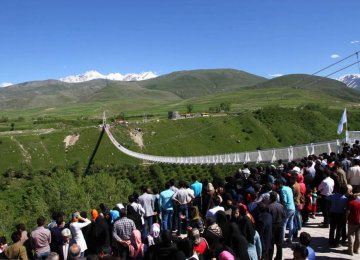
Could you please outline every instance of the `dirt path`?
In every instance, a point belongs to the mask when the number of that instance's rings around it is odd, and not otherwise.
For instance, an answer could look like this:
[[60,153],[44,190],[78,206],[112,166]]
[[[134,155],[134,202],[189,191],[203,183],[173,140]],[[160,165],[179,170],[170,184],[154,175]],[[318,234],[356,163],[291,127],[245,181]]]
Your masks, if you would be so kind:
[[5,136],[22,135],[27,135],[31,134],[33,135],[48,134],[54,131],[56,129],[50,128],[48,129],[40,129],[30,130],[26,130],[10,131],[0,132],[0,136]]
[[19,147],[21,151],[21,153],[25,160],[25,163],[29,164],[31,162],[31,158],[32,159],[30,154],[18,140],[12,136],[11,135],[11,140],[13,140]]
[[135,143],[142,149],[144,146],[143,140],[143,136],[142,132],[135,129],[130,131],[129,132],[130,136]]

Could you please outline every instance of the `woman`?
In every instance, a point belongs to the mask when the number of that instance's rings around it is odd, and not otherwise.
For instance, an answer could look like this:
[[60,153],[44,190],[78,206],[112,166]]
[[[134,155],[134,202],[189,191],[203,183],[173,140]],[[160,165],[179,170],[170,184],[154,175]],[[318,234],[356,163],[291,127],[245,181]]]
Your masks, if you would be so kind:
[[191,229],[196,228],[198,229],[200,233],[203,233],[204,229],[204,227],[202,219],[200,216],[199,210],[197,206],[191,206],[190,209],[190,217],[189,226],[187,227],[188,231],[191,231]]
[[147,249],[147,247],[141,240],[141,234],[139,230],[133,230],[130,239],[131,244],[129,246],[129,255],[131,259],[135,259],[137,260],[144,259],[145,253]]

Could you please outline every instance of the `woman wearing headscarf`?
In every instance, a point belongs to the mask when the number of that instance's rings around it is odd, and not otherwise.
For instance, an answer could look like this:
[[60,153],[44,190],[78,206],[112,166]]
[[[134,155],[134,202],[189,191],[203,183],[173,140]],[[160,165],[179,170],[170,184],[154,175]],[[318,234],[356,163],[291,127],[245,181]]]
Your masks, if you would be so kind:
[[239,204],[239,210],[240,216],[238,221],[238,225],[241,232],[248,242],[249,243],[254,244],[254,240],[255,232],[254,223],[253,219],[251,215],[247,210],[246,206],[243,204]]
[[147,247],[141,240],[141,234],[139,230],[133,230],[130,239],[131,244],[129,246],[129,255],[131,259],[138,260],[144,259],[147,248]]
[[155,256],[151,256],[147,257],[147,259],[166,260],[175,259],[175,257],[178,251],[176,244],[172,242],[171,236],[171,232],[168,230],[163,230],[161,234],[161,243],[155,246],[154,255]]
[[147,244],[149,247],[160,243],[161,242],[160,233],[160,225],[157,223],[153,223],[150,229],[149,235],[147,237]]

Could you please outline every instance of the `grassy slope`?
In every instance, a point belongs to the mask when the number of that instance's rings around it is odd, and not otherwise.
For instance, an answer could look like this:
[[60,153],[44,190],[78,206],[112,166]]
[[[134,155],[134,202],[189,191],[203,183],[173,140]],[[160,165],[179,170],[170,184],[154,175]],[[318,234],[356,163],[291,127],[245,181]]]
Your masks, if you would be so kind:
[[164,76],[142,82],[140,84],[145,87],[151,89],[164,90],[172,92],[181,97],[186,98],[197,96],[207,95],[212,93],[233,91],[241,88],[245,86],[250,86],[264,81],[267,79],[252,74],[237,70],[225,69],[218,69],[214,70],[199,70],[175,72]]
[[[321,109],[317,111],[290,108],[270,107],[252,112],[245,112],[237,116],[223,116],[207,118],[196,118],[173,121],[167,120],[138,124],[131,124],[127,127],[121,126],[112,129],[113,134],[119,142],[132,150],[139,151],[150,154],[179,156],[186,155],[220,154],[241,151],[254,150],[259,147],[264,148],[280,147],[297,144],[337,139],[336,130],[338,121],[342,110]],[[73,128],[68,126],[45,135],[26,135],[0,136],[0,157],[7,160],[0,160],[0,173],[9,168],[18,169],[24,169],[29,166],[34,169],[50,169],[54,167],[66,167],[79,163],[79,167],[85,167],[99,137],[99,129],[95,127],[81,127]],[[110,142],[105,135],[95,159],[96,163],[105,167],[112,165],[135,164],[143,163],[135,159],[130,158],[118,151]],[[142,151],[134,144],[129,135],[129,130],[138,127],[142,128],[145,147]],[[360,111],[352,109],[349,113],[349,129],[360,129]],[[66,152],[63,141],[66,135],[80,133],[80,140]],[[31,156],[28,164],[25,159],[27,154]]]

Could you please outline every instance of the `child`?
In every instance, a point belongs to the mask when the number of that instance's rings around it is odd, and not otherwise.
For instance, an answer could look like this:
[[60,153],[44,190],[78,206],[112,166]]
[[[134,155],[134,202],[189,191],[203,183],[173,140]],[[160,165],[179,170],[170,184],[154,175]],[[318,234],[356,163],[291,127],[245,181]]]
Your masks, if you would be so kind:
[[302,216],[303,224],[308,222],[309,218],[309,215],[311,218],[313,213],[312,210],[312,206],[313,202],[312,197],[312,192],[311,190],[307,190],[306,192],[305,199],[305,203],[304,207],[302,211]]
[[317,217],[315,217],[317,209],[316,207],[317,201],[317,190],[315,186],[312,191],[312,208],[310,216],[310,217],[314,219]]

